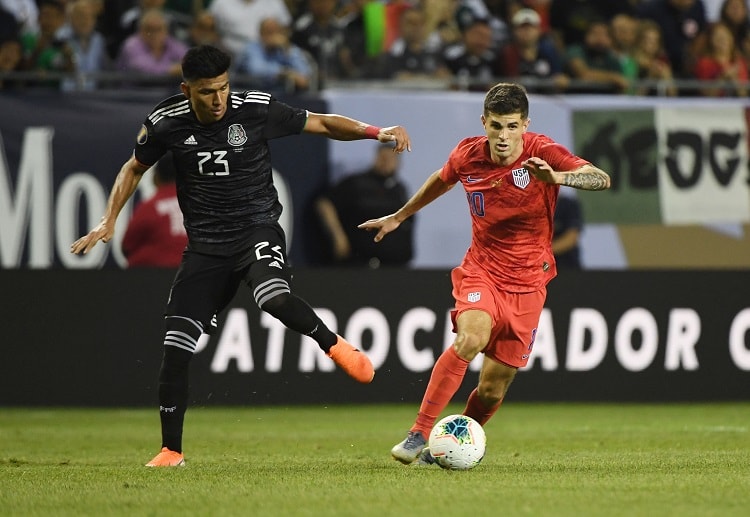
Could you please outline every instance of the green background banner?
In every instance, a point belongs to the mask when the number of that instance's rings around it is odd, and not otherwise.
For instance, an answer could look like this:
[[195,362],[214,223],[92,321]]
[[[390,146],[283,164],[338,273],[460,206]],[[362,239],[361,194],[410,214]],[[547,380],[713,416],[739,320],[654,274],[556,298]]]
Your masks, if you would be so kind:
[[659,203],[657,168],[657,143],[654,119],[652,108],[643,110],[595,111],[577,111],[573,112],[574,146],[575,152],[609,173],[612,179],[612,188],[606,192],[578,192],[587,223],[644,224],[661,222]]

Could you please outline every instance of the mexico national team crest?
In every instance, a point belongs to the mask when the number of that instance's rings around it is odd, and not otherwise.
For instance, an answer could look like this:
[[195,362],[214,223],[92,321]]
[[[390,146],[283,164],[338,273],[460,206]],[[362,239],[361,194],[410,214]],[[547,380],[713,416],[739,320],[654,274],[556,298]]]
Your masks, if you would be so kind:
[[530,175],[527,169],[523,168],[519,168],[517,169],[513,169],[512,172],[513,181],[516,186],[522,189],[526,188],[530,182]]
[[247,142],[247,135],[242,125],[240,124],[232,124],[228,129],[228,143],[233,146],[240,146]]

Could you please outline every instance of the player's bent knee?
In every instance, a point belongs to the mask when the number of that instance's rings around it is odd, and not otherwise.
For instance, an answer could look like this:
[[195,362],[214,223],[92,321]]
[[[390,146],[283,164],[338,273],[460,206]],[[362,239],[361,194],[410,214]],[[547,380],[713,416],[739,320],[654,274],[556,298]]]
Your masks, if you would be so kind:
[[262,305],[258,305],[262,310],[276,317],[283,309],[290,297],[290,293],[286,292],[281,292],[274,296],[265,300]]
[[203,324],[192,318],[180,316],[167,316],[165,319],[165,331],[164,343],[165,347],[172,347],[194,353],[197,347],[198,341],[203,331]]
[[258,307],[267,312],[273,315],[286,303],[290,296],[291,292],[287,279],[276,277],[269,277],[253,283],[253,296]]
[[487,339],[485,339],[477,333],[465,332],[459,332],[453,345],[458,356],[466,360],[471,361],[480,352],[484,349],[487,343]]

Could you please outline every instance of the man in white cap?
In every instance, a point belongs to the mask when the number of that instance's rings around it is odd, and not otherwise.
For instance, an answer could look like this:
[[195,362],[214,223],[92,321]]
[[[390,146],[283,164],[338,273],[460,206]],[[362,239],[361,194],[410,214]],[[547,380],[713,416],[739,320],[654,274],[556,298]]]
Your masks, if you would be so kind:
[[563,59],[549,35],[543,33],[541,25],[541,17],[535,10],[525,8],[517,11],[512,18],[512,38],[501,50],[502,76],[506,77],[519,78],[530,92],[558,92],[563,90],[569,85],[569,79],[563,72]]

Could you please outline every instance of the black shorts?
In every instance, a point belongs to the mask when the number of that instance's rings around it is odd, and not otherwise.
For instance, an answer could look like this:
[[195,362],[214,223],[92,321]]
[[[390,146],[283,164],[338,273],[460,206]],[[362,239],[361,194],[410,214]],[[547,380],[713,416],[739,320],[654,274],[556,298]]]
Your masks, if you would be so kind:
[[275,279],[288,285],[291,278],[291,271],[288,265],[284,231],[279,225],[260,226],[252,233],[246,251],[230,257],[208,255],[186,250],[172,285],[166,310],[166,316],[182,316],[202,322],[205,330],[208,334],[215,325],[215,316],[228,305],[235,295],[242,280],[254,290],[259,286]]

